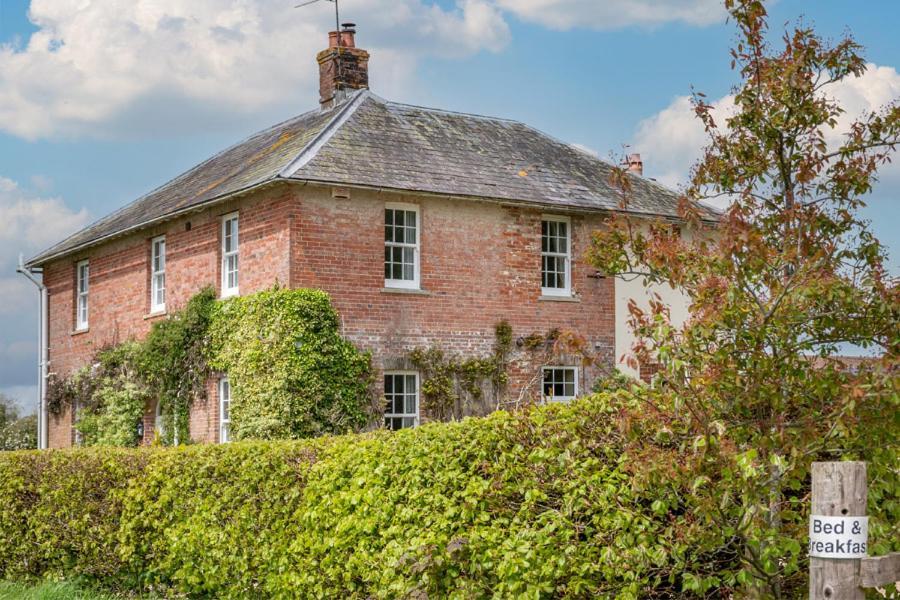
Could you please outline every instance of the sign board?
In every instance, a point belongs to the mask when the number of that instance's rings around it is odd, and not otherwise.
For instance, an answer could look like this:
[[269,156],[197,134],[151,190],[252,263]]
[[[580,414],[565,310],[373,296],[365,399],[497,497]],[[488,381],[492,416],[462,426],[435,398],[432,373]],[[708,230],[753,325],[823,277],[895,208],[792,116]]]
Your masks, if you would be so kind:
[[858,559],[867,557],[868,517],[862,516],[851,517],[837,516],[825,516],[811,515],[810,519],[809,532],[809,557],[840,559]]

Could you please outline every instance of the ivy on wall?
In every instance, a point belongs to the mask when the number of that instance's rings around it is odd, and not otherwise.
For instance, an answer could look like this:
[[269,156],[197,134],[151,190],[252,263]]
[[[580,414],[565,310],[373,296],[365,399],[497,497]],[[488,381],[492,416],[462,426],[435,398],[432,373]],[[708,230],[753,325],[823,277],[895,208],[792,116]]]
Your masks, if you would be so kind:
[[233,298],[216,304],[210,329],[208,353],[210,367],[228,375],[232,390],[231,415],[232,433],[236,439],[299,439],[330,433],[344,433],[361,429],[371,422],[374,413],[371,360],[369,353],[362,353],[340,335],[338,315],[324,291],[303,289],[295,290],[276,287],[250,296]]
[[417,369],[422,377],[421,387],[422,407],[432,419],[442,421],[452,420],[475,414],[482,414],[496,407],[483,407],[485,386],[490,386],[493,398],[500,398],[508,381],[508,360],[512,345],[512,329],[507,321],[502,321],[495,326],[495,340],[491,356],[463,358],[449,355],[438,347],[418,348],[410,352],[408,358]]
[[189,418],[192,402],[206,397],[206,384],[216,372],[227,373],[232,385],[231,426],[233,438],[288,439],[360,430],[370,422],[373,412],[371,358],[340,336],[338,316],[325,292],[313,290],[290,290],[277,287],[248,296],[218,302],[212,289],[201,290],[184,308],[155,323],[144,341],[132,341],[99,351],[92,360],[92,364],[67,377],[51,376],[48,387],[48,407],[54,415],[74,406],[76,413],[75,427],[84,445],[134,446],[141,442],[138,427],[146,408],[159,404],[163,424],[162,444],[189,441]]
[[163,427],[160,441],[166,445],[174,443],[176,438],[180,441],[189,440],[189,416],[192,402],[206,398],[206,385],[212,373],[207,361],[208,333],[211,326],[217,301],[215,289],[208,287],[192,297],[183,309],[172,314],[169,318],[156,322],[141,345],[137,371],[159,404]]
[[[158,442],[167,445],[190,441],[189,418],[192,403],[206,398],[207,382],[218,373],[228,375],[231,385],[231,432],[234,439],[296,439],[361,430],[375,421],[379,408],[373,392],[371,358],[341,336],[339,317],[325,291],[275,288],[251,295],[219,301],[211,288],[200,292],[181,310],[154,324],[144,341],[132,341],[98,351],[90,365],[66,378],[52,377],[48,389],[49,410],[58,414],[67,407],[76,407],[76,429],[84,445],[134,446],[141,442],[138,426],[146,410],[159,405],[163,428]],[[576,355],[586,364],[593,362],[584,340],[571,332],[551,330],[544,335],[536,332],[513,341],[512,327],[505,320],[495,325],[495,339],[490,356],[460,358],[435,347],[414,349],[407,357],[421,374],[422,409],[434,420],[447,421],[523,405],[541,379],[541,367],[561,354]],[[527,354],[533,372],[516,399],[505,399],[510,361],[514,345]]]
[[[604,354],[591,351],[587,339],[573,331],[551,328],[546,333],[534,332],[513,340],[513,330],[505,319],[495,326],[495,340],[491,356],[464,358],[449,354],[439,347],[418,348],[408,353],[408,358],[422,376],[421,389],[422,407],[432,419],[440,421],[456,420],[468,416],[480,416],[498,409],[516,410],[533,402],[539,391],[543,377],[543,367],[564,359],[568,365],[574,361],[584,367],[595,367],[595,391],[630,390],[637,382],[614,369]],[[517,396],[507,397],[506,392],[511,361],[520,368],[522,379]],[[513,346],[518,349],[519,355],[513,360]]]
[[96,445],[133,446],[139,442],[137,424],[140,419],[149,396],[145,385],[136,375],[137,358],[141,350],[140,343],[131,342],[102,349],[95,354],[90,365],[81,369],[68,378],[52,378],[48,390],[48,409],[57,415],[67,406],[74,406],[77,414],[75,426],[83,445]]

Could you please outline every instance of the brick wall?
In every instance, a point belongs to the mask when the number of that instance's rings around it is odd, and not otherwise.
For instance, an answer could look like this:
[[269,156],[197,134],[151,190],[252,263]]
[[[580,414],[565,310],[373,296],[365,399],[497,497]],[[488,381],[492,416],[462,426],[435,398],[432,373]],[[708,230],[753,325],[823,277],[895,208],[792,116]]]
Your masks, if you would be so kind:
[[207,384],[207,393],[206,398],[198,399],[193,403],[190,419],[190,435],[192,440],[199,443],[216,443],[219,439],[219,412],[218,383],[217,379],[211,379]]
[[[49,340],[50,372],[66,375],[89,363],[95,352],[103,347],[146,335],[153,321],[164,315],[149,315],[150,301],[149,259],[151,238],[166,234],[166,304],[169,309],[179,309],[195,294],[206,286],[220,287],[221,215],[240,210],[240,289],[243,294],[267,288],[277,281],[286,284],[289,279],[288,224],[287,214],[291,201],[284,188],[259,193],[255,197],[220,205],[50,263],[45,265],[44,278],[49,294]],[[85,258],[90,262],[89,327],[86,331],[75,332],[75,263]],[[72,413],[68,411],[49,421],[49,441],[51,448],[71,445]]]
[[[221,215],[240,210],[240,292],[244,294],[267,288],[277,281],[295,287],[314,287],[329,291],[341,316],[343,333],[361,347],[372,351],[377,370],[409,368],[406,354],[415,347],[438,346],[451,353],[467,356],[490,354],[497,322],[507,320],[512,325],[514,339],[555,329],[575,330],[587,340],[589,348],[612,365],[615,336],[613,280],[592,278],[594,272],[580,261],[592,231],[601,225],[599,215],[572,215],[574,301],[541,299],[540,264],[541,211],[487,203],[353,190],[350,199],[334,199],[328,187],[282,186],[203,211],[46,265],[45,276],[50,295],[50,370],[64,375],[87,363],[98,348],[145,335],[157,315],[149,315],[149,239],[165,234],[167,243],[167,307],[178,308],[207,284],[219,288]],[[421,223],[421,293],[384,290],[384,208],[386,202],[414,203],[419,206]],[[89,331],[74,333],[74,264],[85,257],[91,263]],[[218,403],[215,382],[210,382],[208,401],[196,403],[191,419],[191,437],[199,442],[218,440]],[[539,396],[538,368],[529,353],[517,347],[511,358],[509,397],[516,396],[527,383],[532,383],[524,395],[533,400]],[[50,422],[50,443],[54,448],[71,444],[71,413]],[[597,369],[582,369],[579,389],[589,389]],[[561,363],[577,364],[576,357],[562,357]],[[491,398],[484,409],[496,406]]]
[[[601,225],[599,216],[572,215],[573,261],[572,285],[575,301],[541,299],[540,264],[541,210],[504,207],[493,203],[410,196],[354,190],[349,200],[332,199],[329,189],[306,187],[295,192],[292,234],[292,287],[316,287],[329,291],[343,320],[344,334],[360,346],[372,351],[377,369],[405,369],[411,367],[403,358],[415,347],[438,346],[453,354],[488,356],[492,351],[495,324],[504,319],[512,325],[514,340],[535,332],[545,334],[554,328],[574,330],[586,338],[592,351],[603,356],[606,368],[612,364],[615,333],[613,280],[591,277],[595,272],[580,260],[588,244],[590,233]],[[418,205],[421,225],[421,293],[384,290],[384,208],[386,203],[412,203]],[[539,381],[533,381],[541,365],[529,362],[529,353],[517,349],[512,358],[508,396],[515,397],[527,382],[533,383],[525,395],[530,401],[539,398]],[[579,389],[589,389],[597,370],[589,368],[583,371]],[[560,362],[578,364],[576,357],[563,358]]]

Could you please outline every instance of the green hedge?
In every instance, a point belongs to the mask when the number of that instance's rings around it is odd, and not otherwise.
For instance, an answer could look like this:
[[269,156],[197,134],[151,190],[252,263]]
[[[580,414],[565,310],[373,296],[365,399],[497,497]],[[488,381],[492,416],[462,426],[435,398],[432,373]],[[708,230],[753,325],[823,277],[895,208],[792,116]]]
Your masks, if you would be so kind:
[[659,482],[636,483],[628,473],[616,416],[625,396],[598,396],[575,403],[401,431],[290,442],[254,442],[169,449],[98,449],[8,453],[0,457],[0,580],[63,576],[83,578],[116,588],[171,590],[197,597],[234,598],[261,597],[524,597],[616,595],[630,597],[654,587],[659,595],[677,596],[681,559],[691,545],[692,526],[680,513],[678,492]]

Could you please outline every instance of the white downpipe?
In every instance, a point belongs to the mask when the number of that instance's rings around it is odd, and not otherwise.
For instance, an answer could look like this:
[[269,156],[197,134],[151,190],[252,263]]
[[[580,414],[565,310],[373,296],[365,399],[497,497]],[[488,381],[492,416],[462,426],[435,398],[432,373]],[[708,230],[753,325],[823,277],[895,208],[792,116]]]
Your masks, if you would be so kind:
[[40,281],[34,277],[34,273],[42,273],[41,269],[30,269],[25,267],[22,255],[20,255],[17,271],[30,280],[38,289],[40,294],[39,308],[40,312],[38,338],[39,336],[38,383],[39,400],[38,405],[38,427],[37,436],[39,449],[45,449],[49,447],[48,440],[49,434],[47,408],[47,382],[49,355],[49,345],[48,318],[49,308],[47,287]]

